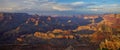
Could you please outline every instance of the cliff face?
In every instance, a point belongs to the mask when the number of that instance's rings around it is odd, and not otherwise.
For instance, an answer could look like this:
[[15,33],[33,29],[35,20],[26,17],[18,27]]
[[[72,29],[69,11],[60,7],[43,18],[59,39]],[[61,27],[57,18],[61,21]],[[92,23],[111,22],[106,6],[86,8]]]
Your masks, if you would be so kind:
[[120,18],[120,14],[116,14],[116,18]]
[[4,18],[3,13],[0,13],[0,23]]
[[11,30],[15,28],[21,24],[25,21],[26,21],[27,17],[28,19],[28,14],[24,13],[0,13],[0,28],[3,28],[1,29],[0,29],[0,33],[3,33],[7,31]]
[[[69,30],[73,30],[77,28],[77,27],[81,25],[82,26],[87,25],[91,23],[90,20],[91,19],[87,19],[76,17],[57,17],[45,16],[33,15],[29,15],[25,13],[0,13],[0,28],[3,28],[1,29],[0,30],[0,41],[3,41],[4,39],[5,42],[12,41],[16,40],[16,38],[22,36],[20,35],[24,35],[28,34],[32,35],[33,33],[38,31],[39,32],[45,32],[52,31],[56,29],[59,29],[64,30],[64,32],[63,30],[64,34],[69,34],[72,32],[70,31],[66,31]],[[96,21],[101,21],[101,18],[95,16],[92,17],[93,18],[95,17],[95,22]],[[98,20],[96,20],[96,19],[100,19]],[[86,27],[81,27],[84,28]]]
[[[32,29],[33,33],[35,31],[40,31],[45,32],[50,31],[56,29],[70,30],[68,29],[72,30],[76,28],[78,27],[76,26],[82,25],[86,25],[91,23],[90,20],[91,19],[85,19],[77,17],[57,17],[45,16],[33,15],[29,15],[25,13],[0,13],[0,28],[4,28],[0,30],[0,33],[2,33],[13,30],[15,29],[19,31],[23,31],[24,30],[26,32],[31,32]],[[98,16],[94,16],[90,18],[94,18],[95,17],[95,21],[99,22],[96,20],[98,17]],[[102,19],[98,18],[101,19],[99,21]]]
[[120,14],[106,14],[108,15],[104,15],[103,17],[105,24],[111,27],[116,28],[120,28]]

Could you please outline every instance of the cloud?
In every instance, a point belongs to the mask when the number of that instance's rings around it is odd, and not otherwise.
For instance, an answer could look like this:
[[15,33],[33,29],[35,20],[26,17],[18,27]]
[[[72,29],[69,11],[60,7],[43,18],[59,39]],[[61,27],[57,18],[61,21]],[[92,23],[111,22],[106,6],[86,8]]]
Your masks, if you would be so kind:
[[67,3],[61,4],[62,3],[57,3],[53,0],[54,1],[44,0],[0,0],[1,1],[0,5],[1,3],[0,7],[0,11],[10,11],[10,12],[14,11],[12,12],[17,11],[31,11],[29,12],[36,11],[57,11],[55,10],[62,11],[69,11],[83,7],[85,7],[91,4],[87,4],[83,2],[76,2],[65,4]]
[[54,4],[53,9],[61,11],[71,11],[81,9],[85,8],[92,5],[96,5],[92,3],[79,2],[81,1],[78,2],[66,3],[62,3]]
[[73,2],[72,5],[79,5],[86,4],[84,2]]
[[118,4],[102,4],[104,5],[101,5],[97,6],[99,5],[90,6],[87,8],[91,11],[93,11],[105,13],[111,13],[120,12],[120,5]]
[[61,6],[53,6],[53,9],[57,10],[62,11],[72,10],[72,8],[65,7]]
[[[1,0],[0,1],[1,1],[0,6],[1,9],[5,9],[4,10],[0,10],[1,11],[20,11],[31,10],[35,11],[33,10],[44,10],[42,9],[50,10],[49,6],[50,7],[49,5],[53,4],[52,3],[52,2],[47,1],[49,0],[3,0],[5,1]],[[47,5],[48,3],[48,7]],[[44,6],[43,7],[43,5],[44,5]],[[9,9],[10,8],[12,9]]]
[[84,13],[90,13],[88,12],[93,13],[103,13],[116,12],[120,12],[120,4],[116,3],[112,3],[111,5],[111,3],[107,4],[101,4],[98,2],[92,2],[78,1],[67,3],[56,2],[56,0],[0,0],[0,11],[3,12],[23,12],[34,13],[49,14],[62,14],[66,13],[70,14],[74,14],[77,13],[75,14]]

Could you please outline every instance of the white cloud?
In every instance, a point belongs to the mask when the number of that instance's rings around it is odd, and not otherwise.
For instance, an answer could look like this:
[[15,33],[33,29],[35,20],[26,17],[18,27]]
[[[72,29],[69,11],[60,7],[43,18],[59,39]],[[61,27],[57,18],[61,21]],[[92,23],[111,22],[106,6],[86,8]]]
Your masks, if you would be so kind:
[[[12,12],[13,11],[14,12],[14,11],[26,11],[26,10],[35,11],[35,10],[42,10],[42,11],[44,10],[44,11],[51,10],[53,8],[51,6],[53,4],[53,2],[49,2],[48,0],[0,0],[0,1],[2,1],[2,2],[0,2],[0,11],[6,11],[7,12],[8,11],[9,12],[9,11]],[[5,9],[3,10],[3,9]],[[44,5],[44,6],[43,6]],[[51,8],[50,7],[51,7]],[[10,9],[11,8],[11,9]],[[45,10],[46,9],[46,10]]]
[[107,13],[111,13],[120,12],[120,5],[118,4],[105,4],[101,5],[98,5],[86,7],[91,11],[100,12]]
[[51,1],[52,0],[0,0],[0,11],[9,12],[42,12],[43,14],[43,12],[47,14],[49,14],[49,12],[53,13],[60,12],[70,11],[74,13],[75,12],[120,12],[120,4],[100,4],[102,5],[95,3],[81,2],[81,1],[69,3],[63,3],[55,2],[55,0]]
[[81,5],[86,3],[83,2],[74,2],[70,4],[74,5]]
[[[14,11],[31,11],[32,12],[32,11],[56,11],[57,9],[58,11],[70,11],[74,9],[76,9],[82,7],[82,5],[84,5],[85,3],[84,2],[73,2],[73,3],[68,3],[68,4],[61,4],[61,3],[56,3],[56,2],[54,2],[54,0],[53,1],[49,1],[49,0],[0,0],[0,1],[2,1],[2,2],[0,3],[0,7],[1,8],[0,11],[13,11],[14,12]],[[11,9],[8,9],[8,8],[11,8]],[[4,8],[4,10],[2,10]],[[3,1],[4,1],[4,2]],[[3,3],[2,3],[3,2]]]
[[92,11],[98,11],[100,9],[89,9]]
[[63,11],[72,10],[72,8],[68,7],[61,6],[59,5],[55,5],[57,6],[53,6],[53,9],[60,11]]
[[67,3],[63,4],[61,3],[57,3],[53,0],[54,1],[44,0],[0,0],[1,1],[0,4],[0,11],[13,12],[17,11],[20,12],[18,11],[23,12],[21,11],[25,12],[30,11],[30,12],[35,11],[57,11],[55,10],[60,11],[67,11],[76,10],[87,5],[85,2],[79,2]]

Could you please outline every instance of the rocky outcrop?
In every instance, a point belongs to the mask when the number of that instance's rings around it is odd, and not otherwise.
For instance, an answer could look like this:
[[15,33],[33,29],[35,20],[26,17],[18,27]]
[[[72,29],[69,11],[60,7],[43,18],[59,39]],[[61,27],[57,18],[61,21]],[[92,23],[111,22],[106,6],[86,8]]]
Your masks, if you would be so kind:
[[0,20],[1,22],[4,18],[3,13],[0,13]]
[[104,15],[103,19],[104,19],[105,24],[111,27],[116,28],[120,28],[120,14],[106,14],[108,15]]

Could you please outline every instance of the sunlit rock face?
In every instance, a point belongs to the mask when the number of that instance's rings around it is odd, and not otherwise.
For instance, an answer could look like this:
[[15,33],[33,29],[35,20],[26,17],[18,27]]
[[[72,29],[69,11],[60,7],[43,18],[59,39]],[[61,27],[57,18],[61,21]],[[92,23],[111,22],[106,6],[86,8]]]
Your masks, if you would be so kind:
[[0,20],[1,22],[4,18],[3,13],[0,13]]
[[97,15],[84,15],[84,19],[95,19],[100,17]]
[[120,14],[106,14],[108,15],[104,15],[103,17],[105,24],[111,27],[116,28],[120,28]]
[[120,18],[120,14],[116,14],[116,18]]

